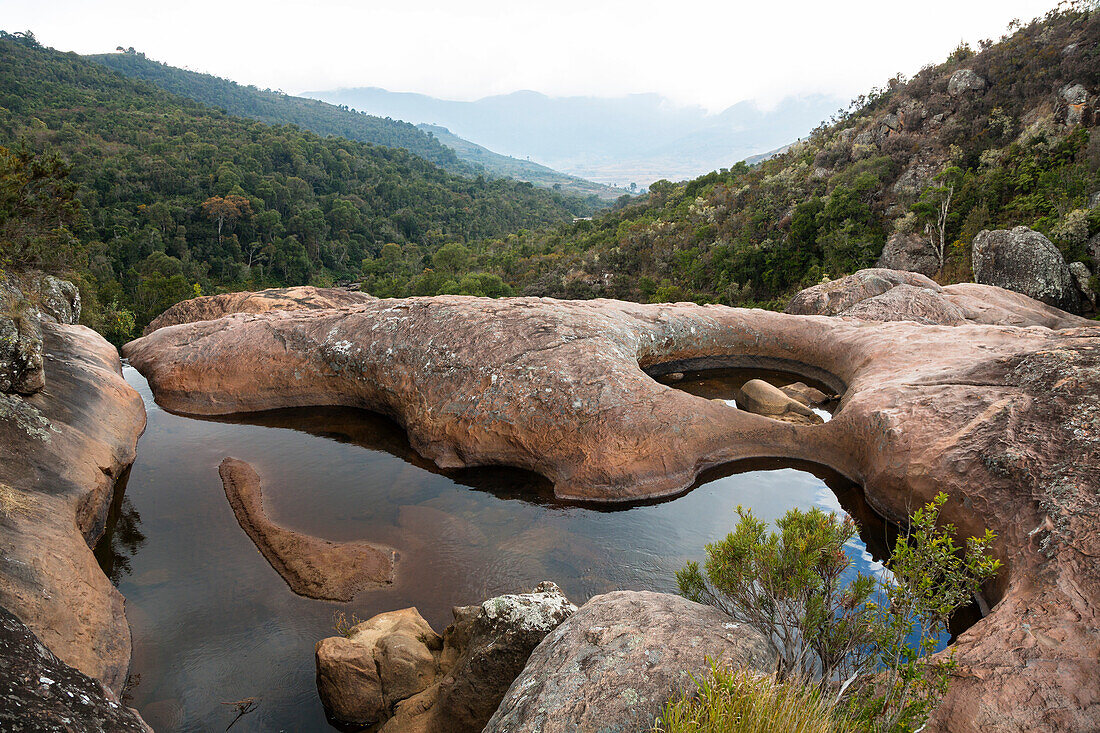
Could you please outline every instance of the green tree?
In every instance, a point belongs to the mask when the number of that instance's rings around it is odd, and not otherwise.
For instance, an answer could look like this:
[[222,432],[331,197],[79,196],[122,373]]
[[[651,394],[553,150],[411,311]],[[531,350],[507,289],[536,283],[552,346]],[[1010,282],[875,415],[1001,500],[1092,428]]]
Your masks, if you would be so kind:
[[86,250],[72,231],[81,222],[81,208],[75,196],[77,186],[69,179],[70,169],[57,155],[37,155],[25,149],[13,150],[0,146],[0,267],[33,268],[51,271],[60,271],[79,267]]

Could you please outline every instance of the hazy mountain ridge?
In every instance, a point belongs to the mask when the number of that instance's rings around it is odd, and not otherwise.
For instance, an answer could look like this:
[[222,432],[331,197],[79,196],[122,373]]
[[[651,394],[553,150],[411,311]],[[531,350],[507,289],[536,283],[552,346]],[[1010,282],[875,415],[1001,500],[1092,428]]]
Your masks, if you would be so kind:
[[748,102],[738,103],[717,114],[709,114],[702,107],[676,105],[657,94],[639,94],[613,98],[583,97],[552,97],[527,90],[467,102],[438,99],[422,94],[395,92],[373,87],[303,93],[310,97],[412,121],[445,126],[455,134],[509,156],[535,160],[554,169],[594,181],[623,186],[633,183],[644,185],[661,178],[681,180],[729,166],[752,155],[772,150],[803,136],[846,104],[846,100],[820,94],[786,99],[768,111]]

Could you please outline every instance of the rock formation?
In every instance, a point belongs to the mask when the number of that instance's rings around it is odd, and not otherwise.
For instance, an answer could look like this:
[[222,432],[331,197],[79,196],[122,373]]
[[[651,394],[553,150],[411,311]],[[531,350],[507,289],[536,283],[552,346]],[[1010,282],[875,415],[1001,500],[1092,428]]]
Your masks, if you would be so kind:
[[485,728],[485,733],[572,733],[578,731],[625,733],[650,730],[666,701],[677,693],[695,690],[694,677],[704,674],[713,662],[772,672],[776,660],[763,635],[747,626],[736,623],[715,608],[694,603],[676,595],[647,592],[620,591],[594,597],[539,644]]
[[124,615],[122,597],[99,568],[91,549],[102,533],[117,478],[134,459],[137,441],[146,421],[142,398],[122,379],[120,361],[114,347],[85,327],[43,322],[45,389],[31,395],[0,394],[0,605],[15,614],[61,661],[119,692],[130,664],[130,632]]
[[0,729],[13,732],[24,731],[39,733],[98,733],[102,731],[146,733],[152,732],[136,713],[120,704],[114,693],[99,682],[65,664],[49,651],[19,619],[0,607]]
[[964,96],[982,92],[987,88],[987,81],[971,69],[959,69],[952,74],[948,82],[947,90],[949,95],[953,97]]
[[936,274],[939,269],[939,263],[938,258],[928,239],[917,234],[894,233],[888,240],[875,267],[880,268],[915,272],[930,277]]
[[994,286],[965,283],[942,287],[928,278],[915,273],[880,269],[866,269],[849,276],[817,285],[800,292],[788,304],[786,312],[801,315],[851,316],[862,320],[883,321],[913,321],[926,324],[949,325],[977,324],[1023,326],[1042,326],[1054,329],[1071,328],[1089,325],[1090,321],[1044,304],[1024,295]]
[[295,593],[306,597],[325,600],[349,601],[361,590],[392,582],[394,570],[393,551],[367,542],[334,542],[292,531],[279,526],[269,520],[263,510],[260,479],[254,469],[246,462],[228,456],[218,467],[227,498],[239,523],[263,555]]
[[576,610],[554,583],[544,582],[528,594],[506,595],[487,600],[480,605],[453,609],[455,620],[440,638],[414,608],[381,614],[352,628],[347,636],[326,638],[316,645],[318,691],[330,717],[341,724],[365,725],[386,722],[379,730],[384,733],[459,733],[482,730],[510,685],[524,667],[533,648]]
[[1024,226],[1019,226],[1011,230],[984,230],[974,237],[972,248],[972,261],[975,281],[980,284],[993,285],[1018,292],[1057,308],[1071,312],[1078,312],[1079,300],[1073,278],[1061,253],[1045,236]]
[[[942,490],[950,497],[941,515],[967,535],[993,529],[1004,571],[986,593],[993,611],[959,638],[954,647],[959,669],[939,712],[938,726],[951,731],[1100,728],[1100,638],[1100,583],[1097,487],[1100,462],[1100,327],[1071,317],[987,287],[979,289],[997,308],[967,311],[967,322],[956,326],[797,315],[691,304],[642,305],[612,301],[492,300],[455,296],[379,301],[334,311],[243,314],[163,329],[126,346],[126,355],[148,378],[160,404],[183,412],[213,414],[301,405],[342,404],[377,410],[402,423],[417,451],[444,467],[502,463],[535,470],[550,479],[559,498],[617,502],[672,495],[691,486],[700,471],[735,460],[766,455],[818,462],[864,485],[869,504],[895,522]],[[727,407],[660,384],[651,376],[713,367],[774,368],[826,385],[843,397],[832,420],[822,425],[795,425]],[[978,325],[970,318],[989,318],[999,309],[1030,327]],[[877,271],[871,277],[910,283],[920,275]],[[1036,313],[1057,322],[1061,331],[1034,325]],[[970,290],[952,292],[954,303],[977,300]]]
[[81,306],[79,291],[72,283],[38,272],[17,274],[0,272],[0,393],[34,394],[45,386],[41,325],[43,321],[64,324],[74,324],[79,320]]
[[1087,301],[1088,305],[1094,310],[1097,304],[1096,300],[1097,294],[1090,286],[1092,275],[1085,263],[1078,261],[1069,264],[1069,269],[1079,294],[1083,301]]
[[200,297],[176,303],[155,319],[145,328],[143,336],[163,327],[218,318],[229,313],[260,313],[278,310],[320,310],[359,304],[377,299],[366,293],[336,288],[318,288],[311,286],[269,289],[256,292],[239,292]]
[[819,424],[824,421],[806,405],[790,396],[783,390],[769,383],[759,379],[748,380],[740,389],[736,401],[740,408],[756,414],[798,424]]

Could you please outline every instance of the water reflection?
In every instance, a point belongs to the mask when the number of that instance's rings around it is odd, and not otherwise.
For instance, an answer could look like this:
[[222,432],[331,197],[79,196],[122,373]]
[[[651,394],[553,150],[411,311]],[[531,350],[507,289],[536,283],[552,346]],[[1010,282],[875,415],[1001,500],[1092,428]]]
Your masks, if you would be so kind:
[[[232,730],[322,730],[327,724],[314,685],[313,644],[333,632],[334,611],[366,618],[386,610],[414,606],[440,631],[449,621],[451,608],[553,579],[576,602],[615,589],[675,590],[675,572],[690,560],[701,560],[705,546],[730,532],[738,503],[752,508],[759,517],[772,522],[793,506],[849,512],[862,522],[864,536],[846,549],[857,571],[879,573],[889,531],[876,520],[853,483],[814,466],[771,460],[725,466],[702,476],[697,487],[682,496],[632,506],[570,505],[553,502],[547,481],[532,473],[503,468],[442,471],[413,452],[403,430],[383,416],[342,408],[282,410],[218,420],[199,420],[164,412],[153,403],[146,382],[129,367],[125,377],[144,396],[150,419],[126,488],[117,497],[117,517],[102,544],[101,561],[127,599],[127,614],[133,630],[133,671],[142,681],[133,691],[133,703],[157,731],[224,730],[234,715],[224,703],[257,696],[260,705]],[[347,605],[295,597],[240,529],[222,490],[216,467],[227,454],[252,463],[264,482],[264,507],[271,519],[289,528],[334,540],[367,539],[397,548],[397,581],[390,587],[365,591]]]
[[115,491],[107,516],[104,533],[94,549],[95,556],[100,566],[111,582],[117,586],[122,577],[132,573],[131,559],[147,540],[141,529],[141,516],[126,495],[126,488],[130,473],[128,468],[119,478],[115,486]]

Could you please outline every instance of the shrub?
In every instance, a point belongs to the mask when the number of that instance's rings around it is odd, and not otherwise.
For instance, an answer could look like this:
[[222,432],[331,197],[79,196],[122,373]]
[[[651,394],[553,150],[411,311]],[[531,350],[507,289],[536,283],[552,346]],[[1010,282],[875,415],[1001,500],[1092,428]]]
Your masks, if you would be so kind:
[[654,728],[655,733],[772,733],[777,730],[792,733],[846,733],[858,730],[853,722],[825,699],[820,688],[814,683],[796,679],[779,682],[774,676],[713,666],[708,676],[698,681],[695,695],[686,694],[668,703]]
[[946,690],[953,654],[933,658],[940,635],[948,633],[948,620],[996,571],[1000,563],[991,557],[992,532],[967,541],[964,549],[954,544],[954,525],[937,526],[938,515],[947,497],[942,493],[911,517],[908,535],[900,537],[887,564],[893,581],[857,573],[854,579],[845,582],[851,563],[843,548],[858,530],[853,520],[813,509],[806,513],[794,508],[776,523],[780,532],[767,532],[767,524],[738,506],[739,523],[723,542],[708,545],[704,569],[693,561],[676,575],[682,595],[718,607],[737,620],[755,627],[770,640],[778,655],[778,680],[813,679],[870,731],[910,731],[921,726]]

